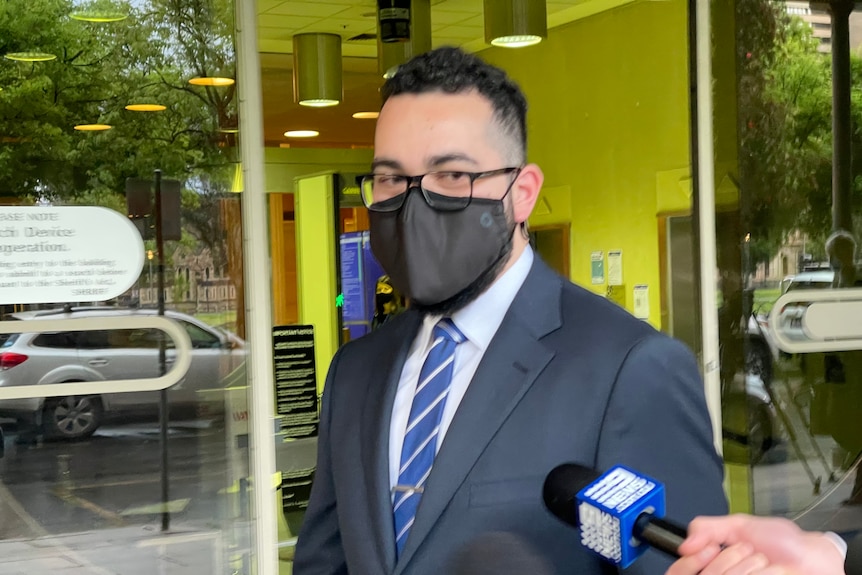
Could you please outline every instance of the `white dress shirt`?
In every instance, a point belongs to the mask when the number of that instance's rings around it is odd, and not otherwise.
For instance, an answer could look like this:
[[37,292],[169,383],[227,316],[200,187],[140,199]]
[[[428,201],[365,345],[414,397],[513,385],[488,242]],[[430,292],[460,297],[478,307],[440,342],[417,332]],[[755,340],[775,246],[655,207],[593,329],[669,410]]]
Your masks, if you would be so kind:
[[[497,331],[511,304],[530,271],[534,257],[531,249],[528,245],[516,262],[482,294],[475,300],[451,316],[453,322],[467,339],[456,348],[453,371],[453,378],[442,416],[437,441],[438,450],[459,405],[487,348]],[[389,447],[389,461],[390,489],[397,485],[403,439],[421,369],[430,350],[433,328],[442,316],[426,316],[411,347],[399,380],[390,422]]]

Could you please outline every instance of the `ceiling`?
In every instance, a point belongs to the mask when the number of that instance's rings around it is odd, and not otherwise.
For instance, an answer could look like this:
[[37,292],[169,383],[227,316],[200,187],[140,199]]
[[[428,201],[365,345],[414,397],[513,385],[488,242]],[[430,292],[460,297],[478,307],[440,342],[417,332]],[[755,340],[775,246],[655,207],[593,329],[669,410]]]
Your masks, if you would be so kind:
[[[292,147],[370,147],[373,140],[374,120],[356,120],[351,117],[355,111],[371,111],[379,109],[379,88],[383,80],[377,69],[376,0],[258,0],[258,38],[263,86],[264,133],[267,146],[288,145]],[[322,32],[339,34],[342,38],[344,99],[338,107],[321,109],[306,108],[294,103],[292,83],[292,37],[295,33]],[[488,46],[484,41],[483,0],[431,0],[432,46],[457,45],[476,52]],[[549,29],[632,0],[548,0],[547,7]],[[320,137],[306,140],[290,140],[283,135],[285,130],[314,129],[320,132]],[[370,39],[354,40],[357,35],[372,35]]]

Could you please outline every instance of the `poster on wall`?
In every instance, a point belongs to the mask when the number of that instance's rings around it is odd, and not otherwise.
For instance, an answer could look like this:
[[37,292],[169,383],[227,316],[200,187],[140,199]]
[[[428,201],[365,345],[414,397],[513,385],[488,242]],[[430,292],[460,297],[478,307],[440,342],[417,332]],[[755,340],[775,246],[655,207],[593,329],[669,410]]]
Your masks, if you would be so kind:
[[645,320],[649,318],[650,311],[649,304],[649,292],[647,284],[639,284],[634,286],[633,291],[633,311],[636,318]]
[[619,286],[623,285],[622,256],[622,250],[613,250],[608,252],[607,261],[608,270],[607,271],[607,275],[608,285],[613,286]]
[[604,260],[604,256],[602,251],[593,251],[591,254],[591,281],[593,285],[599,285],[605,283]]
[[272,338],[273,342],[274,380],[276,395],[276,412],[281,418],[281,431],[285,440],[317,436],[319,423],[314,350],[314,328],[310,325],[273,326]]
[[377,281],[384,273],[382,268],[373,256],[370,246],[370,235],[368,231],[343,233],[340,238],[341,282],[343,298],[342,309],[343,326],[347,329],[351,340],[365,335],[371,331],[375,312],[375,301]]
[[314,477],[315,469],[302,469],[282,472],[282,483],[281,487],[282,501],[282,509],[286,513],[307,509]]

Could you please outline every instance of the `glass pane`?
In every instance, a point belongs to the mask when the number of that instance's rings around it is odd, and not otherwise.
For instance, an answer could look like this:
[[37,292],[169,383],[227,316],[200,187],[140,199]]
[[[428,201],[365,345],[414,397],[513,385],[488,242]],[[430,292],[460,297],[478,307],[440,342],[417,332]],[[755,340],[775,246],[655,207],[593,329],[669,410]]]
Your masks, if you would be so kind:
[[[13,573],[251,573],[251,518],[249,514],[246,355],[239,207],[239,193],[233,1],[207,0],[201,2],[81,0],[10,0],[0,15],[0,32],[7,52],[0,68],[0,261],[0,319],[8,323],[0,354],[0,422],[5,436],[5,453],[0,462],[0,571]],[[147,383],[163,376],[174,380],[164,392]],[[157,326],[162,315],[173,333]]]
[[[860,21],[860,13],[832,14],[815,3],[744,0],[717,9],[714,42],[716,97],[716,147],[719,268],[725,456],[729,462],[752,467],[750,491],[753,510],[760,514],[794,516],[804,527],[847,532],[862,528],[862,491],[856,470],[862,447],[857,423],[862,412],[862,348],[857,337],[834,338],[825,332],[853,328],[852,299],[838,292],[862,285],[855,245],[860,231],[859,168],[846,152],[859,146],[858,134],[849,132],[851,119],[859,118],[859,100],[850,98],[850,84],[859,82],[859,57],[855,49],[862,40],[855,32],[847,36],[847,24]],[[814,323],[824,306],[842,298],[841,308],[816,330]],[[844,94],[843,105],[833,109],[833,93]],[[833,132],[832,114],[838,114],[838,125],[848,128]],[[844,32],[832,27],[833,19],[843,24]]]

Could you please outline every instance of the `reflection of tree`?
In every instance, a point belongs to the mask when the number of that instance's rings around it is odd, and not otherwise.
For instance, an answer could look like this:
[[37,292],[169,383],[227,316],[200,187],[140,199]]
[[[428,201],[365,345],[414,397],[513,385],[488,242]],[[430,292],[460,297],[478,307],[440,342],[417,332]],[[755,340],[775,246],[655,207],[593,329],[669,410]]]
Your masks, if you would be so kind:
[[[800,229],[820,247],[831,229],[832,207],[831,75],[829,55],[819,53],[809,24],[787,15],[785,5],[767,0],[738,0],[737,5],[738,37],[737,41],[739,157],[739,172],[744,230],[751,233],[752,264],[771,259],[789,232]],[[859,155],[862,148],[862,134],[857,130],[853,134],[854,162],[854,206],[859,206],[862,193],[862,164]],[[862,81],[862,60],[854,54],[851,58],[853,85],[858,87]],[[862,119],[862,94],[855,88],[852,115],[855,120]]]
[[[147,0],[132,2],[97,0],[83,6],[77,1],[73,10],[92,9],[128,14],[124,21],[100,23],[71,19],[73,4],[70,0],[6,0],[0,10],[0,52],[41,52],[57,56],[52,62],[0,62],[0,188],[6,201],[30,203],[42,196],[56,204],[71,203],[102,205],[125,211],[124,191],[126,178],[152,178],[154,169],[161,169],[165,177],[183,181],[184,244],[202,243],[217,257],[225,255],[219,203],[230,194],[235,162],[235,86],[207,87],[189,85],[188,79],[205,76],[235,77],[231,3],[223,0]],[[155,103],[167,107],[162,112],[131,112],[124,106],[135,103]],[[85,123],[110,124],[112,129],[99,132],[78,132],[72,127]]]

